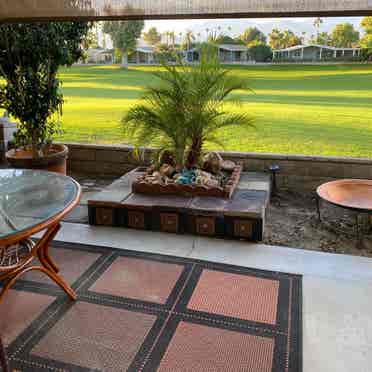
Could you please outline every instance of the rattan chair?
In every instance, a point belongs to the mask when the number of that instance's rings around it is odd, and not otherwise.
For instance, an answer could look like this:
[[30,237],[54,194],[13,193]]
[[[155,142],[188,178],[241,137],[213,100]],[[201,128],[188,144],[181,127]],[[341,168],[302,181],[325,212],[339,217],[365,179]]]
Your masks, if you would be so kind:
[[32,251],[35,244],[30,240],[26,240],[19,243],[10,246],[0,247],[0,282],[3,282],[3,287],[0,291],[0,303],[2,298],[6,291],[6,288],[10,281],[24,268],[33,260],[33,256]]
[[[62,278],[55,274],[59,273],[59,269],[50,256],[48,251],[49,245],[48,243],[54,238],[60,227],[59,223],[52,229],[48,230],[44,236],[40,240],[35,243],[29,239],[23,240],[18,243],[13,245],[0,247],[0,282],[4,283],[3,287],[0,291],[0,305],[3,298],[6,293],[19,277],[28,272],[36,270],[44,273],[47,275],[65,291],[72,299],[76,299],[76,295],[70,287],[66,284]],[[35,258],[39,259],[41,265],[29,265]]]

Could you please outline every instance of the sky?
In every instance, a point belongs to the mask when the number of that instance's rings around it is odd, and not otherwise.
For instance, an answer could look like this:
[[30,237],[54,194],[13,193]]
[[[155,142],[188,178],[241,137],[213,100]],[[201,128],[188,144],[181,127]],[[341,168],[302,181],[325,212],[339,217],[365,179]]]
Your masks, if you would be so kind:
[[[201,41],[206,39],[206,29],[216,30],[220,27],[221,32],[230,36],[238,36],[247,28],[253,26],[257,27],[266,34],[270,33],[272,29],[276,27],[280,29],[288,28],[298,34],[305,32],[309,39],[311,35],[316,33],[313,23],[315,18],[276,18],[272,19],[268,18],[264,19],[211,19],[189,20],[167,20],[145,21],[145,31],[152,27],[156,27],[160,33],[167,31],[173,31],[178,35],[186,30],[191,30],[196,36],[199,32]],[[319,31],[326,31],[330,32],[336,24],[347,22],[352,23],[358,31],[362,31],[360,27],[361,17],[332,17],[327,18],[322,18],[323,22]],[[231,31],[227,28],[231,26]]]

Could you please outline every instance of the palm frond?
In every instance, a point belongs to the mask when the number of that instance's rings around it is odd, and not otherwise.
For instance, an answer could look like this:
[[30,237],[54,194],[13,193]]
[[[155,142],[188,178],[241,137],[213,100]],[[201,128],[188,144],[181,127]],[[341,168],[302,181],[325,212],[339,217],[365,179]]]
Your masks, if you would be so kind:
[[[223,141],[218,136],[218,132],[222,129],[230,127],[244,127],[248,128],[253,126],[253,119],[247,114],[233,112],[224,108],[227,101],[232,106],[240,102],[231,97],[233,92],[249,89],[246,81],[233,76],[219,64],[215,54],[209,52],[206,54],[202,54],[201,63],[195,66],[186,66],[163,65],[164,70],[156,72],[157,84],[147,87],[142,102],[129,110],[122,121],[126,134],[132,143],[138,146],[155,145],[163,149],[172,149],[177,155],[177,160],[182,161],[187,148],[194,154],[198,156],[201,152],[204,142],[212,142],[222,147]],[[199,146],[192,150],[191,146]]]

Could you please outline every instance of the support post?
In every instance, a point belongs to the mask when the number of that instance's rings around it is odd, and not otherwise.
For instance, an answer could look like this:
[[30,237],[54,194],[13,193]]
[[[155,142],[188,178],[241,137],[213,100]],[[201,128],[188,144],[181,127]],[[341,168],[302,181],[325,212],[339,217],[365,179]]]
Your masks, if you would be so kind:
[[317,194],[316,197],[316,204],[318,217],[318,221],[320,222],[322,221],[321,219],[320,204],[321,203],[320,198]]

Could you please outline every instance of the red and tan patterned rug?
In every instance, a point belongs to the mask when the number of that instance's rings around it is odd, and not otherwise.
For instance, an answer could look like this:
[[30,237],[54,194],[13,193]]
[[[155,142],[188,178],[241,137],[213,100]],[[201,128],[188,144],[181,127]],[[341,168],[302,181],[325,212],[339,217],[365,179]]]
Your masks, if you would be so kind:
[[61,269],[61,273],[78,293],[78,301],[72,302],[47,278],[36,273],[28,274],[14,286],[0,305],[0,332],[3,336],[11,366],[19,371],[128,371],[211,372],[234,371],[261,372],[298,372],[302,370],[302,362],[301,277],[296,275],[258,270],[175,257],[55,242],[52,249],[53,256]]

